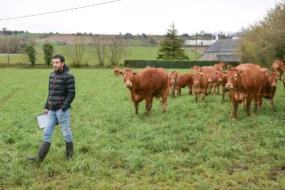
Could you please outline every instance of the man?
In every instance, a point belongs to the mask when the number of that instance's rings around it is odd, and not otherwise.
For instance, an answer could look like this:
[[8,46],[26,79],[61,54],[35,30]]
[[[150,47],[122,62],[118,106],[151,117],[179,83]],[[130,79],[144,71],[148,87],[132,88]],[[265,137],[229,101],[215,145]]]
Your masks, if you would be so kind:
[[40,148],[36,156],[26,158],[33,161],[38,160],[42,161],[48,153],[51,143],[51,138],[55,127],[59,122],[66,144],[66,160],[69,160],[73,155],[73,143],[72,134],[70,128],[70,106],[72,102],[75,97],[75,82],[74,77],[69,71],[69,67],[65,63],[65,58],[61,55],[57,55],[53,57],[53,65],[54,71],[50,73],[49,82],[49,90],[44,112],[47,116],[47,125],[44,130],[43,135],[43,140]]

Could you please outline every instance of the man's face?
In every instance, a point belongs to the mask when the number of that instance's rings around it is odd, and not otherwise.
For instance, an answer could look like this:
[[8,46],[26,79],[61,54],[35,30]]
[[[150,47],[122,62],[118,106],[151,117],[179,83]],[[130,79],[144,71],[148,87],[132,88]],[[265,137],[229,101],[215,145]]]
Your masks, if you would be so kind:
[[57,59],[53,59],[53,66],[54,70],[58,71],[62,69],[64,64],[64,62],[61,62],[60,59],[56,58]]

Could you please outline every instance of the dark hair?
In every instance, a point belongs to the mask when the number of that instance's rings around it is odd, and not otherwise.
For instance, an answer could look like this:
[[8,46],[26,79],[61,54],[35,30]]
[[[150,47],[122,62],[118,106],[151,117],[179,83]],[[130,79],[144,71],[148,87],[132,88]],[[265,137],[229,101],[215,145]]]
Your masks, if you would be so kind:
[[53,56],[53,59],[60,59],[60,62],[65,62],[65,58],[61,55],[57,55]]

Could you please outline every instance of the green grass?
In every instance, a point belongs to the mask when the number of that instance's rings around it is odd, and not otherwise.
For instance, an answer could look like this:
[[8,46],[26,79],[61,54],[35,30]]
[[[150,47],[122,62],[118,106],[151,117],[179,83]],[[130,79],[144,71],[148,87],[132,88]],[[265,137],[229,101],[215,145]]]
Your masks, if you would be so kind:
[[[124,64],[124,60],[128,59],[135,60],[156,60],[158,47],[151,47],[133,46],[129,46],[128,45],[126,54],[122,57],[120,64]],[[95,57],[94,50],[89,45],[86,49],[86,53],[83,56],[83,61],[82,59],[83,64],[96,65],[99,63]],[[10,57],[10,63],[14,64],[15,63],[29,63],[28,56],[24,54],[19,54],[15,55],[11,54]],[[43,64],[44,62],[44,55],[42,49],[42,44],[38,44],[36,47],[36,64]],[[66,46],[54,46],[55,49],[54,54],[61,54],[65,55],[66,61],[67,63],[71,63],[71,61],[67,55],[66,52]],[[195,53],[188,50],[187,51],[188,55],[189,53],[190,60],[195,60],[201,54],[195,54]],[[7,63],[7,56],[5,55],[0,55],[0,63]],[[110,64],[108,60],[107,59],[106,64],[106,65]]]
[[[285,116],[285,91],[279,82],[275,100],[276,110],[271,112],[268,101],[265,101],[255,117],[247,117],[245,112],[239,105],[237,121],[232,121],[230,117],[232,107],[227,94],[225,103],[221,103],[221,96],[207,96],[205,103],[201,102],[195,103],[194,96],[187,95],[187,89],[183,89],[181,98],[168,98],[167,112],[163,115],[161,102],[155,99],[150,118],[145,118],[145,107],[144,102],[140,103],[139,115],[135,115],[134,107],[130,99],[129,91],[125,88],[121,77],[114,76],[112,69],[71,69],[75,76],[77,95],[72,105],[71,116],[72,131],[74,136],[75,156],[70,162],[65,162],[65,144],[59,127],[56,127],[52,140],[52,145],[49,153],[43,163],[31,163],[24,157],[33,155],[37,152],[42,138],[42,131],[38,127],[35,119],[36,115],[42,113],[47,94],[48,78],[50,69],[0,69],[1,82],[0,88],[0,189],[208,189],[285,189],[285,134],[284,130]],[[182,73],[188,70],[178,70]]]

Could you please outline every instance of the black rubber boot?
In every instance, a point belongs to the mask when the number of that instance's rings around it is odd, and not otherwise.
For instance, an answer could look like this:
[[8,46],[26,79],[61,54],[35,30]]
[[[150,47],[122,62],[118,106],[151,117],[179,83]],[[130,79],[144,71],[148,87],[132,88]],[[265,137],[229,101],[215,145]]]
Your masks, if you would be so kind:
[[43,141],[39,150],[37,154],[38,155],[36,155],[32,157],[25,157],[29,160],[34,161],[43,161],[43,160],[47,154],[49,150],[51,144],[52,143]]
[[73,157],[73,142],[70,142],[66,143],[66,160],[68,160]]

